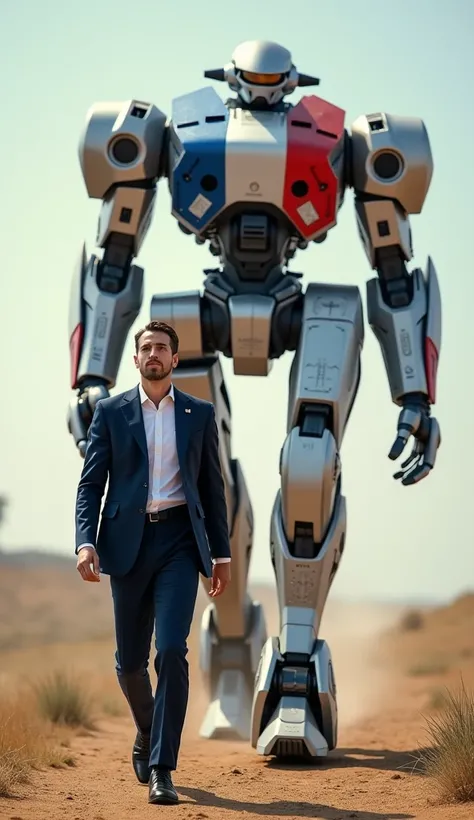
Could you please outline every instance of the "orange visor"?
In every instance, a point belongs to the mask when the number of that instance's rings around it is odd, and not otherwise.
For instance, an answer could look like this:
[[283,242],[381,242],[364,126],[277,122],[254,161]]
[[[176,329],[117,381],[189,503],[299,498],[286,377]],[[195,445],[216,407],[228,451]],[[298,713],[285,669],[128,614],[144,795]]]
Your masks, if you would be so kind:
[[242,78],[246,81],[253,84],[264,85],[275,85],[282,81],[283,75],[280,73],[267,74],[263,73],[254,73],[250,72],[242,71]]

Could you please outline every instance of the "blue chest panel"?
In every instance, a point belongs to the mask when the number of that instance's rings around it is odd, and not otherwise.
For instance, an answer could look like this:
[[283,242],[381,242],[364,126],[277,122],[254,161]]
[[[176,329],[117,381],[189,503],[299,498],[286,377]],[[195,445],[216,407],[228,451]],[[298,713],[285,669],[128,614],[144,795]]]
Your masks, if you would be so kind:
[[226,182],[225,178],[226,156],[226,137],[229,113],[222,100],[212,88],[206,87],[177,98],[173,100],[170,126],[173,132],[174,152],[175,156],[174,165],[170,171],[171,179],[172,211],[178,220],[189,226],[193,231],[200,232],[209,224],[226,203]]

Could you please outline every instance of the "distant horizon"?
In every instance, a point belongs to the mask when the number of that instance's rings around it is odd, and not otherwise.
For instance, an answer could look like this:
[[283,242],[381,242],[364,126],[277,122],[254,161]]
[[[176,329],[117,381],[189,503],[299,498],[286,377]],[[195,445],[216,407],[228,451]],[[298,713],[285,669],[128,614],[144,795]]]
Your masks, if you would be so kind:
[[[386,595],[382,597],[366,593],[359,595],[329,594],[328,602],[337,602],[342,604],[367,603],[382,606],[396,606],[430,608],[449,604],[467,595],[474,595],[474,585],[453,595],[437,596],[422,595],[401,597],[394,595]],[[12,565],[20,565],[27,555],[30,559],[30,563],[33,556],[39,558],[37,564],[47,563],[51,561],[60,562],[63,566],[69,563],[74,566],[75,560],[75,554],[69,555],[62,550],[48,549],[41,547],[26,546],[22,548],[16,546],[10,549],[5,545],[0,543],[0,564],[5,563]],[[253,589],[263,588],[268,589],[275,589],[276,595],[276,586],[268,577],[262,578],[249,579],[249,587]]]

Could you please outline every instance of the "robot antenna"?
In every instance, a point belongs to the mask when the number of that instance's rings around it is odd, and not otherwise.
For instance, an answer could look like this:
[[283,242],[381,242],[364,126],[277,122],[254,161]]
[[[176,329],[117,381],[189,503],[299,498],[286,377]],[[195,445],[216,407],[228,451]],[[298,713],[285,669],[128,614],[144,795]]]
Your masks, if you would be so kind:
[[213,70],[208,70],[204,71],[204,77],[216,81],[225,82],[226,78],[224,69],[217,69]]
[[298,87],[305,87],[319,85],[321,80],[310,75],[298,73]]

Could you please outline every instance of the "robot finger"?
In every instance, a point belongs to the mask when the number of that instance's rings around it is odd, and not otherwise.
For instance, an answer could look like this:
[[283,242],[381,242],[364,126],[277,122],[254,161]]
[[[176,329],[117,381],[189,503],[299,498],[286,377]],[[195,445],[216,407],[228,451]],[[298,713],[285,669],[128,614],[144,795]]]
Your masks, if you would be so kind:
[[388,456],[392,460],[396,460],[400,456],[404,449],[410,434],[410,432],[405,430],[401,430],[398,435],[392,446]]
[[431,427],[429,439],[425,448],[425,462],[430,464],[432,468],[436,462],[437,452],[440,442],[440,434],[438,422],[433,418],[431,421]]
[[403,432],[407,431],[408,435],[416,433],[420,427],[421,421],[422,419],[420,411],[409,407],[404,407],[399,414],[398,427],[399,435],[403,435]]
[[408,467],[412,465],[413,461],[419,457],[422,451],[422,448],[419,441],[415,441],[412,451],[410,455],[401,465],[401,469],[404,470]]
[[416,470],[420,462],[421,455],[417,453],[412,453],[410,457],[401,465],[401,469],[395,473],[393,477],[396,480],[401,479],[405,479],[408,475],[412,474],[414,470]]
[[428,476],[432,469],[432,465],[426,461],[422,461],[424,462],[419,464],[419,465],[403,479],[401,483],[405,486],[410,486],[419,482]]

